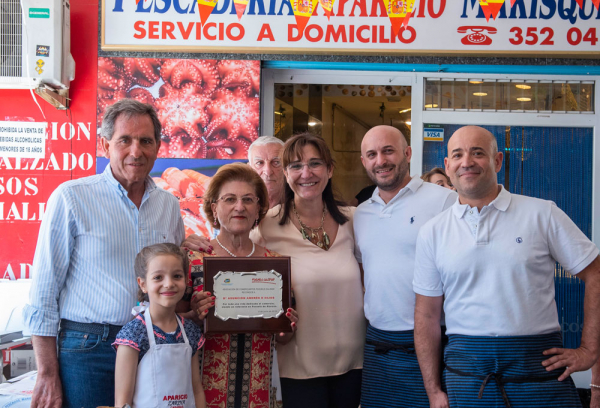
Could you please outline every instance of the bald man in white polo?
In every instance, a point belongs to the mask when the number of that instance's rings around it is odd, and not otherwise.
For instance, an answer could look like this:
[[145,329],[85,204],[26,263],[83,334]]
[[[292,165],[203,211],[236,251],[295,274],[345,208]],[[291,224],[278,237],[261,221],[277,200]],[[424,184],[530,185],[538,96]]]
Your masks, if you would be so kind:
[[366,132],[361,145],[361,160],[369,176],[377,186],[371,198],[359,205],[354,214],[354,227],[357,257],[364,269],[365,298],[364,302],[365,314],[369,322],[367,330],[363,369],[361,408],[428,408],[429,406],[414,349],[413,333],[415,296],[412,287],[416,241],[419,229],[429,220],[457,201],[457,195],[452,191],[424,181],[419,176],[411,177],[409,171],[411,150],[403,134],[396,128],[389,126],[377,126]]
[[[600,354],[600,261],[598,249],[553,202],[510,193],[497,183],[497,174],[501,169],[503,157],[492,134],[481,127],[467,126],[456,131],[448,142],[448,156],[445,160],[446,171],[459,195],[459,202],[421,227],[417,243],[413,288],[416,293],[415,330],[416,350],[431,407],[581,407],[570,373],[590,369]],[[572,350],[563,348],[554,295],[554,277],[555,261],[586,283],[584,328],[580,348]],[[438,322],[443,308],[449,341],[444,350],[444,376],[447,393],[442,388],[440,334]]]

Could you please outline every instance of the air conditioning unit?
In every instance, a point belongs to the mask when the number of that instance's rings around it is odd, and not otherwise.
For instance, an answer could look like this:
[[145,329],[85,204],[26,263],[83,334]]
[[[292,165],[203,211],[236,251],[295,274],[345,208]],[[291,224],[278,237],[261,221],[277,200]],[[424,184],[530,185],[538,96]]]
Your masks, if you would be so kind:
[[0,89],[41,88],[68,89],[71,81],[74,77],[75,63],[70,53],[70,7],[69,0],[0,0]]

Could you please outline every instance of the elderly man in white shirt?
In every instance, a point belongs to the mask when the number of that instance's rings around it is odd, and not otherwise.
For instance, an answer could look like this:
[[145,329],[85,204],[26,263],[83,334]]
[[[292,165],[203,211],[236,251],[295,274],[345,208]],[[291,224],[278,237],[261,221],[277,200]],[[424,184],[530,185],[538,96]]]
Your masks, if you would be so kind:
[[[509,193],[497,181],[497,173],[501,169],[503,157],[492,134],[483,128],[468,125],[456,131],[448,143],[448,156],[445,160],[446,171],[459,194],[459,201],[422,227],[417,241],[416,262],[413,286],[416,293],[415,326],[416,350],[431,407],[581,407],[570,373],[590,369],[600,354],[600,265],[599,250],[553,202]],[[554,295],[554,277],[555,261],[586,283],[584,330],[580,348],[573,350],[563,348]],[[443,306],[449,341],[444,351],[446,393],[442,385],[440,332],[438,323]]]
[[357,257],[364,269],[365,297],[365,314],[369,322],[367,330],[363,371],[361,403],[362,408],[391,407],[429,408],[428,401],[414,350],[413,336],[415,295],[412,288],[416,240],[419,229],[429,220],[451,206],[458,198],[453,191],[423,181],[417,176],[411,178],[409,171],[411,150],[400,130],[390,126],[375,126],[364,135],[361,148],[361,160],[369,176],[377,186],[371,198],[357,207],[354,217],[354,227]]

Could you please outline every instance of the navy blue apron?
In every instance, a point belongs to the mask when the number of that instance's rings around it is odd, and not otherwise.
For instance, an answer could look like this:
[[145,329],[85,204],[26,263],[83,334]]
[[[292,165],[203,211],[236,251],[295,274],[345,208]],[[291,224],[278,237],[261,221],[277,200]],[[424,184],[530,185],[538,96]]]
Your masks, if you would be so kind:
[[444,359],[446,366],[444,370],[444,378],[451,408],[520,408],[527,407],[582,408],[577,392],[571,377],[559,383],[558,378],[565,369],[547,372],[541,362],[549,357],[543,355],[542,351],[555,347],[562,347],[561,333],[557,332],[551,334],[527,336],[493,337],[454,335],[449,335],[449,342],[444,351]]

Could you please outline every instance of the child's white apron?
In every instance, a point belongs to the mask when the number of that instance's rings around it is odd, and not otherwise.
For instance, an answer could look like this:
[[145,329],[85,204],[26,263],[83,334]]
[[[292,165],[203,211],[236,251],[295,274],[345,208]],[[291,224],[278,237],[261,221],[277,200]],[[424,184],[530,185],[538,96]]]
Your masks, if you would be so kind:
[[135,390],[133,398],[133,407],[142,408],[150,408],[154,407],[167,408],[176,407],[195,408],[195,402],[193,390],[191,365],[192,359],[192,350],[182,324],[177,317],[177,321],[185,343],[156,345],[150,313],[147,309],[144,314],[150,347],[140,362],[138,366]]

